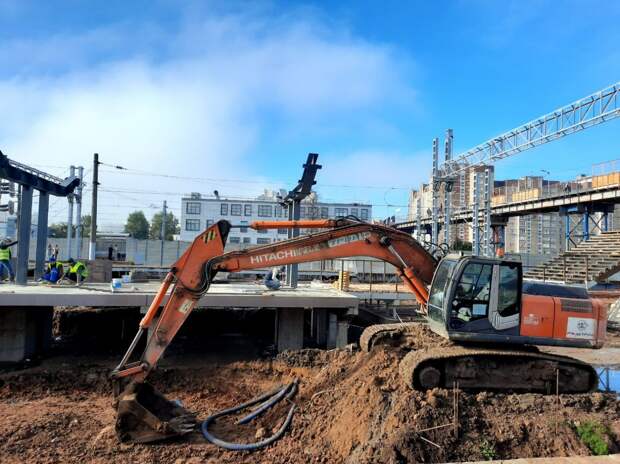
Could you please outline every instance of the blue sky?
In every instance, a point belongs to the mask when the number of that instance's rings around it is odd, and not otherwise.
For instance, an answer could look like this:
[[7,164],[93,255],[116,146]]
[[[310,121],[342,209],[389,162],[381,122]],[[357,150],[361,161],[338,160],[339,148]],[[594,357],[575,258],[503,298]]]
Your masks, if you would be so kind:
[[[223,195],[252,196],[263,188],[290,187],[297,181],[306,152],[320,152],[317,191],[326,200],[372,202],[376,218],[406,214],[407,190],[429,177],[431,140],[453,127],[456,153],[620,80],[620,1],[588,1],[297,2],[63,1],[36,2],[0,0],[0,107],[5,117],[0,127],[1,149],[12,157],[62,175],[70,163],[90,166],[92,153],[98,151],[105,162],[143,171],[123,174],[102,168],[101,222],[109,226],[123,223],[127,212],[143,207],[149,217],[164,198],[178,212],[181,193],[195,191],[207,193],[217,188]],[[620,158],[617,141],[620,121],[613,121],[498,163],[497,179],[550,171],[553,178],[567,179],[590,171],[593,163]],[[64,221],[65,201],[53,202],[52,215]],[[195,180],[149,176],[145,172],[203,179]]]

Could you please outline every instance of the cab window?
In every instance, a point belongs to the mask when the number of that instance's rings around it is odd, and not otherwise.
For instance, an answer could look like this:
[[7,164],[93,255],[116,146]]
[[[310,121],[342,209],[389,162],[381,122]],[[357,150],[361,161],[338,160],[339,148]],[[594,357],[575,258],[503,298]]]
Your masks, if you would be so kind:
[[444,259],[437,270],[433,281],[429,298],[429,305],[435,306],[443,309],[444,296],[447,289],[447,285],[456,261]]
[[499,271],[498,307],[498,312],[500,316],[505,317],[511,316],[519,313],[519,267],[516,265],[501,265]]
[[490,264],[470,263],[465,267],[455,291],[452,311],[466,320],[470,320],[487,317],[489,300],[490,296],[493,266]]

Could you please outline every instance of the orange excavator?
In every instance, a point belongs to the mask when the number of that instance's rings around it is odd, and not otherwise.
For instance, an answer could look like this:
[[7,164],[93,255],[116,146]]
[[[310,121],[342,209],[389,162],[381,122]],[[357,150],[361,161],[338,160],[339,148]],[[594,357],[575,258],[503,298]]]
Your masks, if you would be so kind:
[[[601,302],[589,298],[586,292],[573,287],[523,282],[521,263],[471,256],[448,255],[439,260],[432,255],[411,236],[387,226],[366,223],[353,218],[334,220],[260,221],[247,226],[254,229],[289,228],[327,229],[316,233],[257,247],[224,253],[224,248],[231,225],[228,221],[219,221],[200,234],[171,268],[140,324],[138,332],[120,363],[112,372],[117,408],[116,433],[121,441],[148,442],[183,434],[195,429],[195,417],[179,404],[168,400],[148,383],[146,379],[218,272],[233,272],[299,263],[357,256],[373,257],[391,264],[419,304],[432,331],[450,341],[447,346],[409,352],[401,361],[400,370],[406,382],[414,389],[450,387],[457,381],[460,388],[480,390],[587,392],[597,387],[597,374],[590,365],[569,357],[546,354],[536,350],[536,345],[594,348],[603,346],[606,330],[606,311]],[[387,324],[368,327],[360,338],[361,349],[368,350],[386,340],[394,341],[411,333],[409,324]],[[144,351],[137,361],[131,361],[132,355],[141,338],[147,330],[149,334]]]

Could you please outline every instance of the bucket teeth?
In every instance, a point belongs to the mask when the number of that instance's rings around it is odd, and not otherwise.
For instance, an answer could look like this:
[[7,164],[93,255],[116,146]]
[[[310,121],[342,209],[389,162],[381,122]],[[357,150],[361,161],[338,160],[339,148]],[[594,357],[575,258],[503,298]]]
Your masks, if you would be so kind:
[[167,439],[190,433],[196,429],[196,416],[181,406],[179,402],[168,400],[148,383],[130,383],[118,397],[118,405],[116,427],[116,433],[121,442],[137,442],[144,443]]

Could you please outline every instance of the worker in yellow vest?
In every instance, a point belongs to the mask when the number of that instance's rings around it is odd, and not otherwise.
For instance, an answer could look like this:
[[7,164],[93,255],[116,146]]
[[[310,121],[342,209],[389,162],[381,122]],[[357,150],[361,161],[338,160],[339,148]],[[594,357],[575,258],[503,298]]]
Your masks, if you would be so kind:
[[12,256],[11,247],[17,243],[17,241],[12,241],[8,238],[0,242],[0,278],[3,278],[5,270],[7,271],[9,280],[13,282],[15,278],[15,275],[12,268],[11,261]]
[[82,282],[86,279],[88,275],[88,271],[85,264],[80,261],[76,262],[73,258],[69,258],[68,262],[70,266],[69,270],[66,274],[66,278],[75,282],[78,287]]

